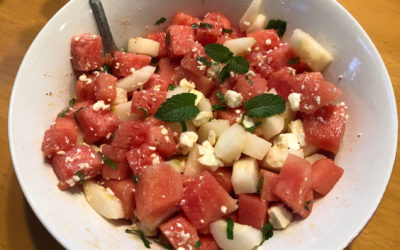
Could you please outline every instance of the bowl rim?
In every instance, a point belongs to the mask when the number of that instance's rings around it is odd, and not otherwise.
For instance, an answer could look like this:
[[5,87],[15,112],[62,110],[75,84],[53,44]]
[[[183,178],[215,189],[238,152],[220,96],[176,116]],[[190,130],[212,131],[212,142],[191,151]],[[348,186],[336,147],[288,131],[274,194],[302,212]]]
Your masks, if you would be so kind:
[[[17,168],[15,152],[14,150],[15,144],[12,138],[13,130],[11,124],[14,114],[13,110],[16,87],[22,74],[20,70],[25,65],[27,56],[38,41],[38,39],[41,35],[61,13],[75,4],[76,0],[70,0],[56,12],[42,28],[30,45],[18,69],[13,85],[9,104],[8,115],[8,140],[11,158],[17,179],[26,199],[34,212],[46,229],[63,247],[70,248],[70,244],[57,228],[46,220],[46,214],[41,211],[35,202],[32,196],[27,192],[28,188],[24,183],[21,178],[20,172],[21,168]],[[374,204],[370,208],[363,221],[352,234],[348,236],[346,241],[341,244],[339,248],[343,249],[351,243],[361,232],[366,226],[372,218],[378,207],[387,188],[393,169],[396,157],[398,138],[398,115],[395,96],[392,83],[388,72],[384,62],[375,45],[367,33],[353,16],[339,3],[335,0],[330,0],[325,4],[331,4],[340,9],[346,16],[348,18],[353,21],[360,32],[360,36],[368,42],[371,47],[373,55],[376,58],[384,73],[384,77],[389,86],[387,86],[390,92],[392,110],[394,111],[393,118],[396,118],[392,121],[395,132],[395,139],[394,144],[389,156],[390,158],[391,166],[385,177],[384,182],[379,191],[379,195],[377,196]]]

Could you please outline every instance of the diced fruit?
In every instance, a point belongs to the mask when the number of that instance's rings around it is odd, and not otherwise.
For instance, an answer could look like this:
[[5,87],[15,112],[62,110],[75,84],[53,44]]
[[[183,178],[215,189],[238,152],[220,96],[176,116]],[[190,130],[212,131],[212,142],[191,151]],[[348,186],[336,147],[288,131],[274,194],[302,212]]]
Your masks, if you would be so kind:
[[267,23],[267,19],[265,15],[261,14],[258,14],[254,22],[246,29],[246,33],[248,34],[253,32],[255,31],[262,30],[266,27]]
[[144,85],[144,83],[148,81],[148,80],[156,70],[156,67],[150,66],[144,66],[144,67],[140,69],[135,71],[131,74],[126,77],[123,78],[118,81],[116,86],[124,89],[128,92],[131,92],[138,89],[139,88]]
[[262,166],[267,169],[276,172],[280,172],[280,171],[284,164],[286,160],[289,153],[297,155],[299,157],[304,158],[302,150],[295,150],[286,148],[282,148],[275,145],[269,150],[269,151],[267,155],[264,159],[262,163]]
[[179,65],[172,62],[171,62],[169,58],[165,57],[160,59],[158,64],[159,70],[159,75],[167,80],[168,82],[173,83],[174,81],[175,75],[177,72],[176,67]]
[[114,163],[117,165],[116,169],[113,169],[113,167],[109,165],[105,162],[102,164],[101,171],[102,176],[106,179],[122,180],[131,176],[131,171],[125,156],[126,150],[111,146],[112,145],[104,144],[106,145],[102,145],[101,150],[102,154],[107,157]]
[[306,144],[302,149],[304,153],[304,157],[306,157],[310,156],[315,153],[319,150],[319,148],[309,143],[306,143]]
[[185,25],[190,26],[193,24],[199,25],[200,21],[199,19],[183,12],[179,11],[173,15],[171,22],[172,25]]
[[227,239],[227,223],[224,219],[220,219],[210,224],[210,229],[213,236],[219,247],[223,249],[236,250],[245,250],[243,249],[249,250],[259,245],[262,240],[262,235],[259,230],[247,225],[243,225],[238,223],[234,223],[233,232],[233,239]]
[[[233,124],[230,128],[226,130],[220,135],[215,147],[215,152],[216,156],[227,163],[231,163],[240,156],[246,145],[247,141],[246,131],[238,124]],[[236,140],[232,140],[233,137]]]
[[274,206],[273,206],[268,209],[269,221],[272,224],[274,229],[276,229],[280,230],[284,229],[290,224],[293,219],[293,214],[282,204]]
[[[179,136],[182,132],[182,126],[180,122],[169,122],[167,123],[166,123],[169,128],[175,133],[176,132]],[[187,129],[187,131],[195,132],[196,130],[196,129],[193,124],[190,120],[189,120],[185,121],[185,122]]]
[[65,114],[64,118],[74,119],[74,116],[75,112],[76,112],[82,108],[87,107],[93,104],[93,101],[76,101],[75,103],[70,110],[66,113]]
[[256,19],[259,13],[261,8],[262,0],[253,0],[248,8],[244,14],[241,18],[239,22],[239,26],[241,31],[245,31]]
[[154,146],[161,156],[166,157],[164,158],[169,158],[173,156],[178,153],[178,148],[176,140],[171,129],[163,125],[158,125],[154,126],[149,126],[147,129],[146,141],[150,146]]
[[156,33],[151,33],[147,34],[147,38],[155,41],[159,43],[159,50],[158,57],[165,57],[167,53],[166,52],[166,43],[165,45],[166,32],[154,32]]
[[230,125],[232,125],[241,121],[241,118],[244,112],[242,109],[227,109],[229,110],[223,111],[218,110],[217,113],[217,118],[219,119],[228,121]]
[[267,51],[279,46],[280,42],[280,41],[279,37],[276,31],[272,29],[264,30],[266,29],[262,29],[257,31],[247,34],[248,37],[253,37],[256,41],[253,47],[253,48],[257,48],[257,47],[262,50]]
[[182,199],[183,191],[182,181],[179,173],[175,172],[168,164],[160,164],[148,167],[144,170],[136,186],[136,210],[137,216],[140,221],[145,221],[150,224],[156,221],[160,215],[164,214],[169,211],[176,211],[176,204]]
[[312,166],[312,174],[311,172],[312,180],[312,188],[321,195],[325,195],[330,192],[330,191],[341,177],[343,174],[344,170],[338,166],[330,159],[323,158],[315,162]]
[[260,170],[260,178],[262,178],[261,195],[260,195],[262,200],[267,201],[276,201],[279,199],[274,195],[273,190],[273,189],[277,180],[278,176],[276,173],[265,170]]
[[243,38],[239,38],[228,40],[224,43],[224,46],[230,49],[234,54],[235,55],[246,55],[250,53],[251,51],[251,49],[256,42],[256,40],[252,37],[241,37]]
[[126,178],[128,179],[120,180],[108,180],[104,179],[100,180],[100,182],[106,189],[110,188],[114,194],[121,202],[124,214],[124,219],[129,219],[133,218],[136,205],[135,200],[135,185],[132,179],[130,178]]
[[160,229],[164,235],[169,241],[175,249],[181,248],[186,249],[192,249],[193,247],[199,239],[196,228],[182,215],[178,215],[164,223],[160,227]]
[[83,187],[86,199],[91,207],[99,214],[108,219],[119,219],[124,218],[124,212],[121,200],[115,196],[112,192],[109,191],[104,187],[98,184],[94,180],[89,180],[84,182]]
[[94,87],[95,92],[95,96],[97,101],[103,100],[106,103],[110,103],[115,100],[116,96],[116,86],[117,78],[110,74],[100,73],[95,77],[95,89]]
[[199,175],[204,171],[205,167],[201,164],[199,163],[198,158],[200,157],[199,150],[200,145],[196,144],[195,144],[191,151],[189,152],[188,156],[184,173],[184,175],[189,176],[195,177]]
[[249,82],[244,75],[239,75],[237,80],[234,84],[233,89],[234,90],[238,92],[242,95],[244,101],[247,101],[252,98],[256,96],[264,93],[267,88],[267,81],[258,74],[257,73],[254,77],[250,77],[250,79],[253,83]]
[[159,232],[157,229],[161,224],[173,216],[178,212],[178,205],[174,207],[165,211],[159,215],[153,220],[148,220],[140,221],[140,220],[136,223],[138,227],[138,229],[142,231],[145,236],[155,236],[159,234]]
[[151,76],[146,82],[143,87],[144,90],[150,90],[167,91],[168,89],[169,84],[167,80],[159,75],[160,74],[152,74]]
[[333,60],[333,56],[319,43],[312,37],[310,35],[299,29],[295,29],[290,39],[289,44],[300,58],[307,63],[312,70],[315,71],[323,72],[326,68]]
[[114,132],[117,128],[119,124],[119,119],[114,114],[107,111],[101,108],[97,110],[95,104],[74,113],[79,125],[79,126],[84,134],[85,141],[88,143],[93,143],[98,141],[103,138],[109,138]]
[[285,124],[284,117],[281,115],[276,115],[265,118],[264,118],[261,120],[262,122],[260,127],[263,133],[263,137],[268,140],[282,132],[284,128],[284,122]]
[[113,140],[111,143],[112,146],[120,148],[127,149],[133,147],[137,147],[141,145],[145,140],[146,133],[145,128],[145,127],[141,121],[125,121],[120,123],[118,129],[117,129]]
[[311,210],[307,205],[307,196],[310,192],[312,187],[311,164],[305,160],[292,154],[289,154],[281,171],[278,178],[273,190],[274,194],[278,196],[280,200],[284,202],[284,204],[291,208],[295,213],[299,214],[302,218],[306,218],[310,214]]
[[76,147],[69,150],[63,155],[55,155],[53,158],[51,163],[54,171],[60,182],[58,186],[61,190],[65,190],[73,186],[78,182],[95,177],[99,174],[102,162],[101,158],[94,149],[88,146],[83,145],[83,146]]
[[200,246],[198,249],[201,250],[217,250],[219,249],[218,245],[212,236],[213,235],[201,235],[200,238],[201,245]]
[[247,155],[258,160],[262,160],[266,154],[267,154],[271,147],[271,143],[254,134],[248,132],[246,133],[247,139],[247,143],[243,151],[242,152]]
[[75,35],[71,39],[71,46],[72,64],[74,69],[78,71],[89,71],[97,69],[101,67],[102,63],[102,41],[100,36],[88,33],[83,33]]
[[244,158],[234,162],[233,166],[232,177],[232,183],[235,194],[252,193],[257,193],[257,186],[259,182],[259,177],[257,161],[252,158]]
[[202,98],[198,105],[199,110],[201,111],[212,112],[212,106],[209,99],[207,98]]
[[186,53],[190,52],[193,46],[195,35],[194,29],[190,26],[180,25],[170,25],[167,30],[167,34],[169,34],[169,42],[167,46],[167,52],[170,58],[175,58],[184,56]]
[[337,105],[328,105],[318,110],[314,113],[310,115],[305,115],[303,119],[304,130],[305,134],[306,142],[314,145],[323,149],[327,150],[336,154],[338,152],[340,143],[342,138],[344,134],[346,122],[347,111],[347,107],[341,104]]
[[226,130],[230,128],[229,123],[227,120],[219,119],[214,119],[202,125],[198,130],[199,140],[198,138],[199,143],[201,143],[209,138],[209,135],[212,130],[215,133],[216,139]]
[[43,139],[41,148],[45,157],[49,157],[58,153],[59,151],[62,155],[66,151],[74,147],[76,142],[77,134],[77,128],[76,124],[72,119],[64,118],[57,118],[54,125],[53,125],[46,131]]
[[148,115],[150,116],[154,115],[157,111],[157,110],[166,99],[167,92],[165,91],[149,90],[145,90],[141,91],[135,91],[132,96],[131,111],[132,113],[141,114],[144,116],[146,115],[144,111],[142,109],[146,110]]
[[181,62],[182,67],[186,69],[199,76],[204,75],[208,67],[198,60],[201,57],[206,57],[206,54],[204,49],[200,44],[194,43],[192,48],[189,52],[185,54]]
[[[185,169],[187,157],[182,156],[174,159],[170,160],[165,163],[168,163],[176,172],[180,173],[183,173]],[[184,184],[183,186],[185,186]]]
[[138,55],[133,53],[129,53],[118,51],[114,53],[114,64],[112,68],[112,72],[114,76],[121,77],[125,77],[132,74],[135,71],[142,68],[150,63],[151,59],[151,57],[144,55]]
[[261,200],[258,195],[241,194],[239,195],[238,204],[239,208],[238,209],[238,223],[251,226],[257,229],[261,230],[267,219],[267,203]]
[[216,170],[216,171],[210,173],[213,175],[213,176],[217,181],[228,193],[232,193],[233,189],[232,180],[231,181],[232,172],[231,168],[227,167],[221,167]]
[[321,154],[317,153],[316,153],[314,154],[313,154],[305,158],[305,161],[306,159],[309,163],[310,161],[310,164],[314,164],[317,161],[321,159],[327,158],[327,157]]
[[184,78],[185,78],[189,81],[197,83],[196,84],[196,90],[197,90],[203,93],[205,97],[208,97],[216,86],[216,84],[213,80],[206,77],[202,75],[201,76],[194,74],[191,72],[185,69],[181,68],[179,68],[175,77],[175,81],[179,81]]
[[131,105],[132,107],[131,101],[122,103],[116,105],[111,108],[111,112],[115,115],[121,120],[119,121],[134,121],[139,120],[142,118],[142,114],[131,113]]
[[126,157],[128,161],[130,167],[134,175],[137,176],[141,175],[144,170],[145,169],[149,166],[153,165],[158,164],[163,161],[163,159],[156,150],[156,148],[147,144],[142,144],[138,147],[132,149],[126,153]]
[[203,22],[207,23],[214,22],[219,27],[217,28],[222,28],[231,29],[231,23],[229,19],[224,15],[219,12],[208,12],[204,17]]
[[228,18],[227,18],[222,14],[218,12],[211,12],[207,13],[201,23],[205,23],[211,25],[211,27],[200,27],[197,29],[196,36],[196,40],[202,44],[204,45],[217,42],[218,39],[222,32],[222,28],[229,29],[231,29],[231,24]]
[[112,101],[112,106],[118,105],[119,104],[124,103],[128,101],[127,91],[125,89],[119,88],[115,88],[116,94],[116,96],[113,102]]
[[96,101],[95,90],[95,80],[96,76],[93,74],[89,75],[84,74],[80,75],[76,82],[75,87],[75,88],[77,99],[78,102],[85,101]]
[[181,207],[192,223],[197,229],[205,227],[209,223],[218,219],[230,213],[235,210],[236,201],[230,197],[230,196],[208,171],[204,171],[200,176],[196,177],[194,181],[187,185],[185,189],[183,198],[181,202]]
[[133,53],[148,55],[149,56],[154,57],[158,56],[160,47],[160,43],[151,39],[148,39],[140,37],[135,37],[137,38],[133,38],[129,39],[128,46],[128,52]]

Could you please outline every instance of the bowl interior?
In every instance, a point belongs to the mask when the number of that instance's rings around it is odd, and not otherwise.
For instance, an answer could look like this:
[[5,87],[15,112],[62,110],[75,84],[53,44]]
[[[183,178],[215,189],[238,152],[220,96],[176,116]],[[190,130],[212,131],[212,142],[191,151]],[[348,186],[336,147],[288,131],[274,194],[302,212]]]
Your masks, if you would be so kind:
[[[311,216],[303,221],[296,221],[286,230],[278,233],[265,244],[264,248],[279,249],[331,249],[344,248],[359,232],[374,212],[382,196],[390,176],[397,146],[397,114],[392,86],[384,65],[376,49],[366,34],[354,19],[335,0],[288,0],[282,1],[264,0],[262,12],[270,18],[279,18],[288,21],[288,28],[284,40],[288,38],[294,28],[300,28],[311,34],[335,55],[334,61],[325,73],[326,78],[340,87],[344,91],[340,101],[345,101],[349,107],[349,117],[344,140],[336,159],[337,163],[345,169],[345,173],[335,188],[323,199],[316,201]],[[72,0],[53,17],[36,38],[26,55],[17,75],[11,99],[9,114],[9,138],[11,152],[16,173],[29,203],[48,230],[67,248],[77,249],[85,248],[124,249],[144,248],[142,242],[123,232],[128,224],[108,222],[92,210],[78,189],[71,192],[60,192],[56,186],[57,180],[50,166],[44,162],[40,148],[43,135],[59,111],[63,109],[74,92],[74,79],[70,62],[70,36],[82,32],[98,32],[87,1]],[[177,0],[161,1],[137,0],[133,2],[128,0],[102,0],[118,47],[126,46],[128,38],[164,28],[168,25],[154,26],[154,22],[163,16],[168,19],[178,10],[200,16],[209,11],[220,11],[231,19],[233,24],[237,23],[250,1],[236,0]]]

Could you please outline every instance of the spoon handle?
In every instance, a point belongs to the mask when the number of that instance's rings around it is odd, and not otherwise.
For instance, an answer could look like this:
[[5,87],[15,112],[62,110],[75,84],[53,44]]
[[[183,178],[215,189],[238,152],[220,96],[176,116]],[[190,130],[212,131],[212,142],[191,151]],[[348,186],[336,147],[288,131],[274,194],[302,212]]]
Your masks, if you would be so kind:
[[103,7],[101,0],[89,0],[90,5],[92,9],[97,25],[99,31],[102,38],[104,51],[105,54],[109,54],[107,53],[113,54],[113,52],[117,50],[117,48],[112,35]]

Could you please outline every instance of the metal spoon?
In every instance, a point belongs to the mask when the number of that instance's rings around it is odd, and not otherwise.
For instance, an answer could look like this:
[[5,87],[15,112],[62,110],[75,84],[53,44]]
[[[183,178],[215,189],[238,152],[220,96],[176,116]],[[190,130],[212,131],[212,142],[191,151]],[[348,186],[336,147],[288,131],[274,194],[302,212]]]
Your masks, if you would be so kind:
[[104,51],[102,52],[105,54],[111,54],[111,55],[116,51],[118,50],[113,38],[103,7],[101,0],[89,0],[90,5],[92,9],[97,25],[101,38],[102,36],[103,47]]

